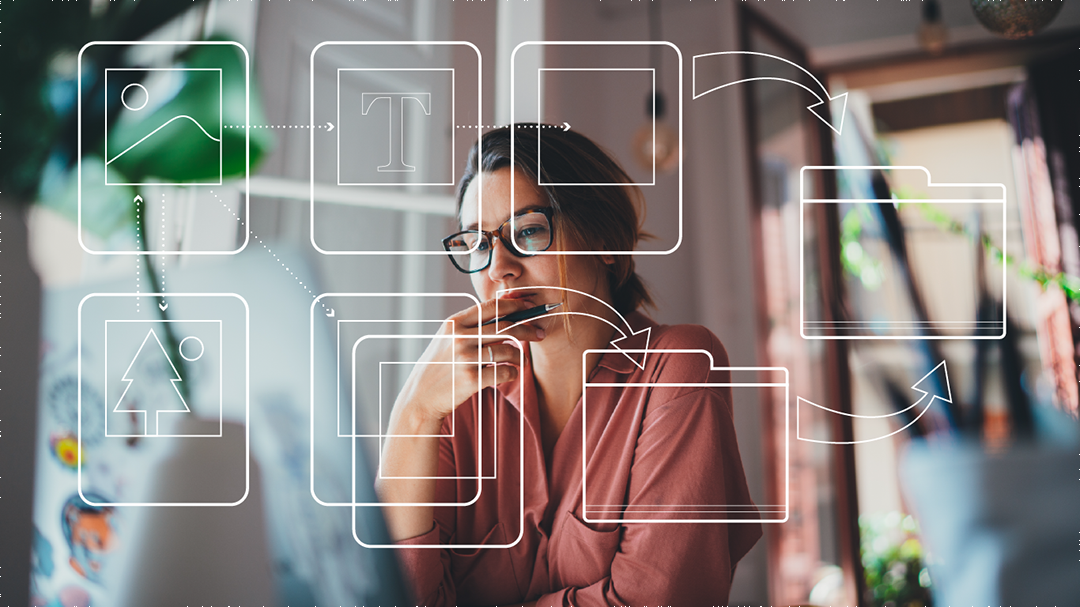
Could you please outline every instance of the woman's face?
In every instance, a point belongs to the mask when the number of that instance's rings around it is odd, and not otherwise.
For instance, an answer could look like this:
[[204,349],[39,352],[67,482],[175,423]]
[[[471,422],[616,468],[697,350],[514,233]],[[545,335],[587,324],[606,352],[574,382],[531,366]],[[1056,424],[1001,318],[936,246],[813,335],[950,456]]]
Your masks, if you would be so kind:
[[[535,305],[563,301],[564,292],[557,289],[530,289],[526,287],[565,287],[597,296],[607,302],[611,299],[602,260],[590,255],[566,255],[567,285],[560,284],[558,256],[541,254],[529,257],[518,257],[506,249],[510,246],[497,239],[493,246],[490,267],[470,275],[475,291],[481,300],[512,297],[525,299]],[[493,172],[483,173],[482,185],[475,179],[470,183],[463,196],[460,216],[462,228],[494,231],[511,216],[510,188],[511,184],[511,168],[507,167]],[[514,210],[518,215],[526,210],[550,206],[545,195],[524,173],[517,171],[514,180],[515,195]],[[596,302],[590,302],[586,296],[567,291],[567,306],[557,311],[562,312],[572,310],[596,313]],[[482,186],[482,215],[478,217],[478,193]],[[547,331],[558,323],[551,323],[550,319],[543,327]],[[515,289],[500,293],[503,289]]]

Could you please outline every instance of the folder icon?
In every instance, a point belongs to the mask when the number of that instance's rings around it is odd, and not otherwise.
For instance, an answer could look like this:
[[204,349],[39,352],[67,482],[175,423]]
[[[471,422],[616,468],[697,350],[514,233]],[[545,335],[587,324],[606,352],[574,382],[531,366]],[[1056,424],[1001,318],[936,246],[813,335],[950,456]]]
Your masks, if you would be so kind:
[[[1004,184],[976,183],[934,183],[928,170],[919,166],[803,166],[800,181],[800,332],[805,339],[999,339],[1005,336],[1006,200]],[[994,305],[979,312],[981,293]],[[822,197],[821,193],[835,183],[835,196]],[[834,254],[840,257],[840,273],[836,276]]]
[[[788,521],[790,511],[789,478],[790,448],[789,423],[789,373],[785,367],[748,367],[716,366],[710,351],[695,349],[629,349],[621,350],[589,349],[582,358],[609,353],[643,354],[649,357],[665,356],[666,365],[681,361],[709,369],[702,377],[687,381],[658,380],[641,383],[585,381],[582,397],[582,519],[589,523],[780,523]],[[783,487],[775,494],[774,503],[748,502],[732,494],[705,488],[688,492],[688,497],[680,498],[664,491],[643,491],[638,495],[629,495],[611,478],[620,479],[631,462],[618,460],[617,455],[627,440],[639,440],[642,428],[625,420],[659,419],[645,412],[647,402],[662,403],[659,407],[669,407],[668,418],[679,424],[691,423],[687,416],[699,415],[703,427],[709,427],[711,421],[731,415],[733,420],[759,416],[762,407],[772,407],[774,411],[783,410]],[[734,446],[719,433],[709,438],[716,450],[712,456],[679,459],[678,453],[691,453],[682,444],[666,463],[706,483],[724,483],[724,462],[734,462]],[[701,415],[700,402],[680,398],[703,390],[716,391],[731,397],[709,401],[719,410]],[[609,409],[617,400],[622,414],[614,422]],[[601,430],[589,430],[598,420],[606,420]],[[653,426],[653,432],[663,431],[662,424]],[[613,390],[621,395],[617,398],[610,398]],[[590,423],[590,409],[595,412]]]

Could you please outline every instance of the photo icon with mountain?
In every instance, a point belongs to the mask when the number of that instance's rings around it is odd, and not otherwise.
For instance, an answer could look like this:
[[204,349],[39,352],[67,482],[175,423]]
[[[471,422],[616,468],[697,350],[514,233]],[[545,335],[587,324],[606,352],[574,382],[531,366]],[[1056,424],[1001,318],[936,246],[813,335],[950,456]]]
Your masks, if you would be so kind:
[[[162,158],[196,159],[186,167],[199,169],[181,185],[218,185],[222,184],[223,76],[221,68],[186,67],[182,68],[106,68],[106,90],[119,90],[120,110],[107,116],[104,157],[108,168],[106,185],[129,185],[174,184],[172,180],[157,175]],[[198,95],[176,95],[182,89],[199,91]]]

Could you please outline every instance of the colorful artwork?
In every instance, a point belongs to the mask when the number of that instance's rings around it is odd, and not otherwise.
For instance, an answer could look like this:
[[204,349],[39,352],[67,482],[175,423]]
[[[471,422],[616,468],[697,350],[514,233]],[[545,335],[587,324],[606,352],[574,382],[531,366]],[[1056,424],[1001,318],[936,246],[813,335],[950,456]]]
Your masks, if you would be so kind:
[[[90,581],[100,582],[104,562],[108,552],[114,548],[116,541],[116,533],[114,508],[92,506],[83,501],[79,495],[74,495],[67,500],[62,511],[61,525],[71,553],[69,563],[75,571]],[[108,501],[93,494],[87,494],[88,499],[98,502]]]
[[78,441],[77,436],[69,432],[54,433],[50,438],[50,451],[59,463],[66,468],[73,470],[78,466],[80,456],[78,446]]

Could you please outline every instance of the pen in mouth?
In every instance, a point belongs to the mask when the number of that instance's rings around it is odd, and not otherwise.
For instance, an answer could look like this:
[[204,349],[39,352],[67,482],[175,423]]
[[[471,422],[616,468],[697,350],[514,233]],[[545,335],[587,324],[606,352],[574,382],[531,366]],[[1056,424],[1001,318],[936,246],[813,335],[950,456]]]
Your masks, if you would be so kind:
[[482,323],[483,327],[500,321],[505,322],[514,323],[541,316],[561,306],[562,302],[546,304],[511,313],[504,316],[491,319]]

